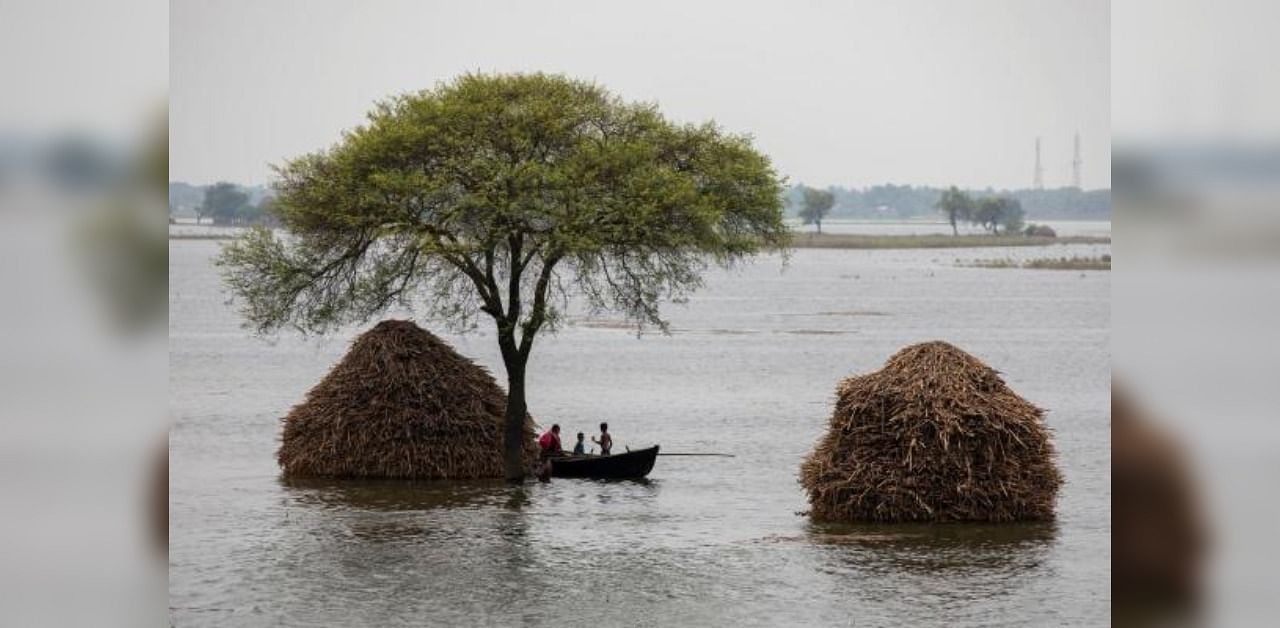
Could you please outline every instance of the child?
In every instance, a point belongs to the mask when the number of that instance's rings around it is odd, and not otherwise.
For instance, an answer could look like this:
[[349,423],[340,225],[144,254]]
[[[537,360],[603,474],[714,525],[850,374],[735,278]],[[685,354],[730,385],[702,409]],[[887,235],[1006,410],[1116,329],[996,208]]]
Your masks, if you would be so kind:
[[601,455],[609,455],[612,447],[612,439],[610,434],[608,434],[608,423],[601,423],[600,426],[601,435],[598,441],[594,436],[591,441],[601,446]]
[[579,432],[577,435],[577,441],[573,449],[573,455],[585,455],[585,444],[584,440],[585,436],[584,433]]

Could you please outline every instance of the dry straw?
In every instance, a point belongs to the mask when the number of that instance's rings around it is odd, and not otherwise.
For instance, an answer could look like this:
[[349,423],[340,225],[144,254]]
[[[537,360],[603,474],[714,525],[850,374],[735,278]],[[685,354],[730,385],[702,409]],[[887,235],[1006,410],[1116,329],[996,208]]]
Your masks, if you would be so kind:
[[800,481],[808,492],[812,518],[831,521],[982,521],[1051,520],[1062,478],[1054,463],[1055,454],[1041,410],[1011,391],[995,371],[969,354],[945,342],[929,342],[906,347],[893,356],[879,372],[847,378],[839,385],[837,401],[828,431],[802,465]]
[[[503,477],[502,444],[506,395],[486,370],[464,357],[435,336],[409,321],[387,320],[358,337],[347,354],[283,420],[283,435],[278,460],[286,476],[434,479],[497,478]],[[536,456],[533,420],[526,419],[526,464],[531,468]]]

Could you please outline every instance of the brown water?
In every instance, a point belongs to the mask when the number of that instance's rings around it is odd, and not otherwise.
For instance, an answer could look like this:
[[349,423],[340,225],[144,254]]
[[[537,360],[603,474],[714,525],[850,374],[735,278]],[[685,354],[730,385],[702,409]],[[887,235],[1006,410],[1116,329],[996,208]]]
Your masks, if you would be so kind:
[[[619,449],[661,442],[664,451],[724,451],[736,458],[660,458],[648,482],[568,481],[510,487],[501,483],[283,482],[274,463],[279,418],[340,358],[357,329],[320,341],[285,335],[270,342],[249,337],[227,305],[209,260],[219,244],[208,241],[170,241],[170,311],[171,513],[170,600],[172,621],[178,626],[633,625],[831,626],[1097,625],[1110,623],[1110,273],[957,268],[955,260],[1005,257],[1011,249],[872,251],[798,250],[785,269],[772,257],[732,272],[715,272],[688,305],[669,307],[675,333],[642,337],[609,319],[582,317],[536,346],[529,381],[531,412],[574,433],[607,418]],[[1002,371],[1010,386],[1048,411],[1066,478],[1055,525],[971,526],[817,526],[798,514],[807,507],[795,478],[799,462],[825,426],[836,381],[851,373],[874,369],[902,345],[929,339],[950,340]],[[446,337],[457,349],[502,375],[493,335],[484,327],[474,335]],[[1110,247],[1058,246],[1018,251],[1018,255],[1095,255]]]

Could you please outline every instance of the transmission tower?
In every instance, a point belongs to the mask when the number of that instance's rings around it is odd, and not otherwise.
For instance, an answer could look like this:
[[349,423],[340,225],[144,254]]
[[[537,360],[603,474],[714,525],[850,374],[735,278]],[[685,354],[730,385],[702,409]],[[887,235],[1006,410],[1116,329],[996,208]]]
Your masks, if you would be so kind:
[[1081,189],[1081,171],[1082,163],[1080,137],[1078,131],[1074,137],[1074,152],[1072,162],[1072,186],[1078,189]]
[[1041,158],[1041,138],[1037,137],[1035,141],[1035,162],[1033,187],[1036,189],[1044,189],[1043,174],[1043,168]]

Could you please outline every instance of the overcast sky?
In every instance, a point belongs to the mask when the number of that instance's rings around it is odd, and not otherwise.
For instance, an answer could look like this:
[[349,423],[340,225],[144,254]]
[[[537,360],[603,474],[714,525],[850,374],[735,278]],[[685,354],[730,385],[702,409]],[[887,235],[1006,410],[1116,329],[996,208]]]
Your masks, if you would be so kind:
[[176,0],[170,8],[171,179],[200,183],[222,180],[259,184],[271,180],[270,164],[335,143],[342,130],[360,124],[373,103],[389,95],[422,89],[466,71],[549,71],[597,81],[627,99],[653,101],[672,119],[695,122],[713,119],[731,131],[751,134],[791,182],[861,186],[882,183],[1027,188],[1033,179],[1034,138],[1042,136],[1046,186],[1069,182],[1072,135],[1082,134],[1085,188],[1110,187],[1110,11],[1107,1],[968,0],[825,2],[694,2],[504,1],[500,2]]
[[163,0],[112,0],[106,3],[87,0],[35,0],[20,2],[0,0],[0,65],[4,91],[0,91],[0,137],[13,136],[44,141],[70,133],[108,142],[130,144],[142,137],[152,138],[163,127],[164,103],[168,77],[167,7]]

